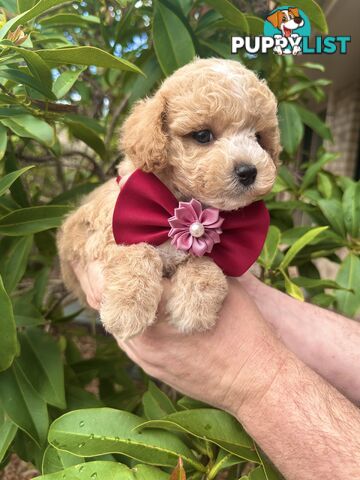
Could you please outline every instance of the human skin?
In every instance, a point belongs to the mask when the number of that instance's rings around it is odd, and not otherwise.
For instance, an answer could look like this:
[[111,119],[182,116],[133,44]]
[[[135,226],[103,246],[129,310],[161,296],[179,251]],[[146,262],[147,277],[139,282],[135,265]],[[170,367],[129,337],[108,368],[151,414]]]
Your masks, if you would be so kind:
[[[287,297],[280,297],[272,290],[274,297],[267,298],[270,292],[255,283],[254,278],[246,277],[241,280],[228,279],[229,291],[216,326],[211,331],[189,335],[180,334],[175,328],[166,323],[166,297],[171,294],[171,282],[165,282],[164,295],[157,324],[147,329],[144,334],[126,341],[119,341],[120,346],[132,360],[139,364],[146,372],[188,395],[228,411],[237,418],[288,480],[309,480],[315,477],[332,480],[357,477],[360,467],[360,414],[354,405],[291,352],[276,335],[271,324],[276,316],[270,316],[267,322],[244,286],[263,303],[268,304],[264,311],[275,307],[286,316],[304,319],[306,312],[303,303],[296,314],[295,304],[288,303]],[[97,308],[101,295],[101,265],[92,265],[86,272],[77,270],[80,281],[93,307]],[[284,332],[292,332],[293,328],[285,327],[281,335],[293,344],[299,351],[310,359],[314,359],[313,340],[306,339],[303,346],[296,340],[297,335],[286,337]],[[320,312],[324,314],[326,319],[322,327],[335,321],[322,310],[317,308],[313,313],[318,321]],[[332,353],[326,353],[326,348],[319,339],[319,354],[327,359],[332,357]],[[341,341],[351,338],[351,349],[354,345],[353,335],[343,335]],[[307,327],[304,331],[314,337],[314,330]],[[275,328],[279,331],[279,324],[275,322]],[[318,366],[326,362],[323,357]],[[347,327],[346,319],[341,325]]]

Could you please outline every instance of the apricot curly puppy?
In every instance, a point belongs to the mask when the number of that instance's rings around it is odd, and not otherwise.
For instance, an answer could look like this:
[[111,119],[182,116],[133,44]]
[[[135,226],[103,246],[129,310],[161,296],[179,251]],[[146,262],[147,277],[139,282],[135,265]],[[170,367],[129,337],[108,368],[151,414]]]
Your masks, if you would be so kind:
[[[126,157],[119,167],[119,175],[125,176],[140,168],[146,172],[153,172],[180,201],[195,198],[205,205],[227,211],[249,205],[270,190],[274,182],[280,149],[276,100],[264,81],[260,81],[255,74],[236,61],[213,59],[196,59],[166,79],[154,96],[138,102],[122,128],[121,145]],[[74,271],[76,264],[84,268],[91,261],[100,260],[104,267],[105,282],[100,314],[106,329],[122,339],[138,334],[154,322],[162,291],[162,276],[171,277],[172,293],[167,309],[170,321],[184,332],[209,329],[214,323],[227,291],[227,285],[222,270],[207,256],[195,256],[172,246],[169,241],[156,248],[144,242],[127,246],[115,244],[112,227],[112,217],[120,186],[112,179],[86,197],[79,208],[66,219],[58,234],[58,245],[63,277],[68,289],[80,298],[83,294]]]

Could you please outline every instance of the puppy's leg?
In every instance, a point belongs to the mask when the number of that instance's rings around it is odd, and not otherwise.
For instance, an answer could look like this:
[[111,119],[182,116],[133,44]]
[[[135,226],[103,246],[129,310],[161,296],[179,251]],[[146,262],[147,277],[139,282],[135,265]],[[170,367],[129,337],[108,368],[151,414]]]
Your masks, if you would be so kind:
[[200,331],[210,329],[216,322],[217,316],[227,292],[227,284],[226,279],[221,269],[210,259],[206,257],[191,257],[188,261],[180,265],[171,280],[172,284],[171,295],[167,305],[167,311],[169,315],[170,322],[175,325],[180,331],[185,332]]
[[140,333],[155,321],[157,308],[161,298],[162,290],[162,261],[158,252],[154,247],[144,243],[128,246],[114,245],[108,245],[104,254],[106,260],[104,264],[104,290],[100,312],[100,315],[106,329],[111,333],[121,338],[125,339]]

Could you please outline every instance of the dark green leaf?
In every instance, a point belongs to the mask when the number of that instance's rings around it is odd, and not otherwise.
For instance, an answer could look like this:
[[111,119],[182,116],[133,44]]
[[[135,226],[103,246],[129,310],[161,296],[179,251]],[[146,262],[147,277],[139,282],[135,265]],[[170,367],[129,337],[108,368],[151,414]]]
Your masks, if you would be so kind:
[[322,212],[335,232],[344,237],[346,236],[344,220],[344,216],[341,203],[335,199],[323,199],[319,200],[318,204]]
[[8,253],[6,258],[3,259],[0,266],[0,270],[6,290],[9,294],[14,290],[26,271],[27,264],[33,241],[33,236],[23,236],[25,237],[15,238],[13,244]]
[[301,187],[302,192],[311,185],[315,179],[318,173],[323,167],[323,166],[332,161],[338,157],[338,155],[333,153],[327,152],[320,157],[317,161],[307,166],[302,182]]
[[222,15],[226,20],[239,29],[243,32],[247,33],[249,31],[249,27],[246,15],[245,15],[228,0],[207,0],[206,3],[210,5]]
[[14,211],[5,216],[0,219],[0,233],[4,235],[16,236],[23,235],[27,235],[43,231],[48,229],[57,227],[61,225],[64,216],[69,210],[69,206],[59,205],[30,207]]
[[46,85],[36,78],[20,69],[7,68],[0,70],[0,78],[5,78],[17,84],[27,86],[43,95],[51,100],[56,100],[56,98],[52,91],[46,87]]
[[56,472],[61,472],[67,468],[84,463],[86,461],[82,458],[71,454],[57,449],[49,445],[46,449],[43,457],[42,466],[42,474],[48,474]]
[[144,411],[146,418],[150,420],[154,420],[162,418],[171,413],[177,412],[173,404],[163,391],[160,390],[154,383],[150,381],[148,391],[144,394],[143,399],[143,403]]
[[342,263],[337,275],[336,278],[337,283],[346,289],[352,289],[353,292],[340,290],[335,293],[338,309],[347,316],[352,317],[356,315],[360,307],[360,286],[359,282],[360,276],[360,260],[357,255],[350,253]]
[[0,161],[4,156],[6,151],[7,145],[7,141],[8,139],[7,134],[7,130],[4,126],[0,124]]
[[318,115],[304,107],[297,104],[295,104],[297,110],[301,118],[302,122],[314,130],[321,137],[326,140],[331,140],[332,136],[329,127],[320,119]]
[[17,426],[6,416],[1,423],[0,421],[0,461],[1,463],[17,432]]
[[15,361],[12,367],[0,374],[0,382],[1,386],[0,393],[0,401],[7,415],[18,427],[24,431],[39,445],[45,441],[48,427],[48,416],[45,402],[41,398],[36,392],[27,380],[22,371]]
[[0,333],[1,331],[0,340],[0,371],[6,370],[12,363],[17,352],[17,341],[16,328],[11,301],[5,289],[1,276],[0,277]]
[[[312,25],[317,27],[321,33],[326,34],[328,33],[328,28],[325,16],[321,7],[316,1],[312,0],[295,0],[290,2],[292,7],[297,7],[303,10],[308,17]],[[289,5],[289,2],[286,0],[278,0],[279,5]]]
[[304,129],[302,121],[300,116],[294,104],[286,102],[280,102],[278,111],[279,119],[279,123],[281,135],[281,143],[285,150],[289,155],[294,155],[298,147],[303,136]]
[[44,27],[51,27],[58,26],[62,27],[65,26],[84,27],[89,28],[93,24],[100,24],[100,20],[98,17],[91,15],[83,16],[78,14],[66,13],[59,13],[48,17],[44,17],[39,20],[39,23]]
[[23,372],[37,393],[48,403],[62,409],[66,407],[65,397],[63,365],[60,350],[58,344],[50,335],[35,327],[32,327],[19,334],[19,338],[21,347],[21,354],[18,360]]
[[344,193],[342,202],[343,216],[346,229],[349,235],[355,239],[360,239],[360,180],[356,183],[352,184],[346,189]]
[[195,55],[195,51],[191,37],[187,29],[178,16],[173,11],[168,8],[159,0],[155,0],[153,27],[153,34],[154,48],[160,65],[165,75],[169,75],[175,70],[191,61]]
[[0,196],[4,194],[17,179],[17,178],[30,169],[34,167],[32,166],[28,166],[16,171],[10,173],[1,178],[0,183]]

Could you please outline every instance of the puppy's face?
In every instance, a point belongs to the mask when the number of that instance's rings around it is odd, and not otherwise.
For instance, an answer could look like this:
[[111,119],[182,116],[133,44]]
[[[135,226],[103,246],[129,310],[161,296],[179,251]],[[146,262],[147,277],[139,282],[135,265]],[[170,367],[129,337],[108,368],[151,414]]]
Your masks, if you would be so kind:
[[[167,184],[177,197],[185,200],[195,198],[205,205],[231,211],[249,204],[270,191],[276,176],[276,166],[280,149],[277,123],[275,98],[266,85],[251,72],[237,62],[211,59],[207,60],[198,60],[177,71],[173,76],[168,78],[154,97],[138,105],[124,126],[123,139],[125,151],[136,166],[155,173]],[[129,140],[135,128],[140,129],[136,142]],[[146,160],[139,161],[146,151]],[[154,117],[161,118],[157,124]]]

